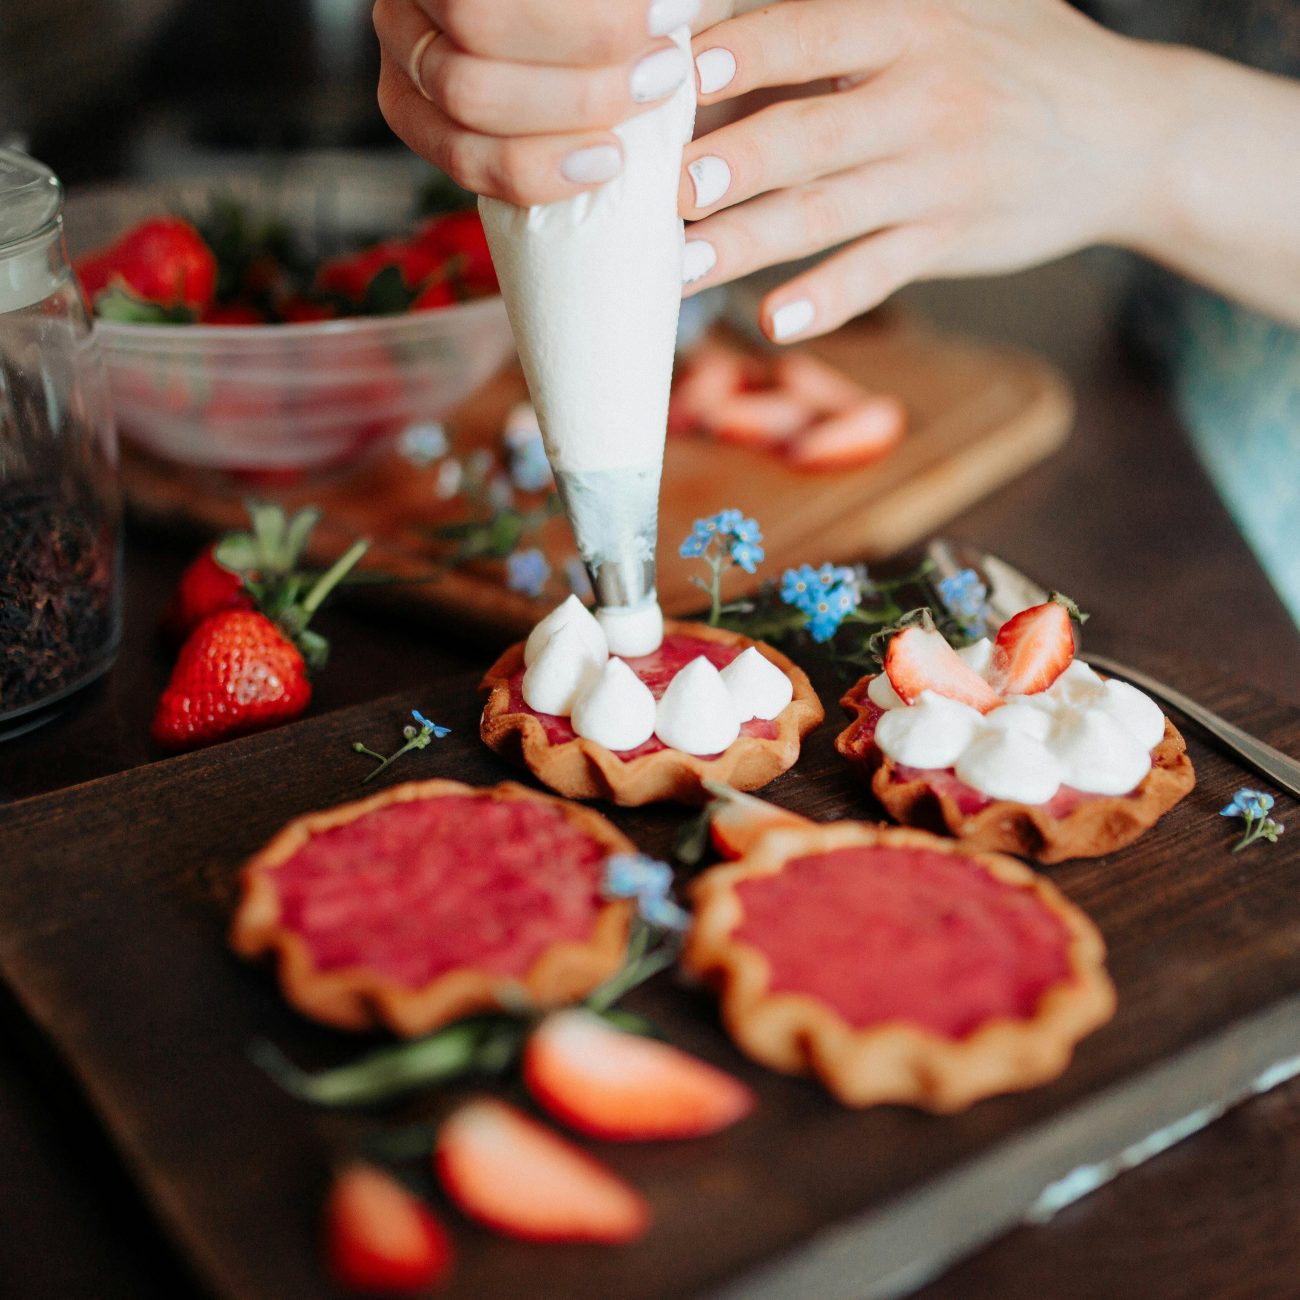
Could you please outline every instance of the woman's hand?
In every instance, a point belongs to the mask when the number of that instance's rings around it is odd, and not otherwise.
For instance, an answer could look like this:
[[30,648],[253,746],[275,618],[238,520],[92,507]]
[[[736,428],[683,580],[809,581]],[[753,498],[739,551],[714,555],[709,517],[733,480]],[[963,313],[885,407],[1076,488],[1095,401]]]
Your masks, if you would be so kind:
[[1137,243],[1145,221],[1148,161],[1170,124],[1149,48],[1108,33],[1058,0],[789,0],[717,25],[694,40],[702,104],[714,104],[760,88],[821,83],[818,94],[777,102],[695,141],[686,150],[680,202],[688,225],[686,271],[692,290],[843,244],[848,245],[766,296],[760,314],[764,330],[778,341],[819,334],[864,311],[913,278],[1002,272],[1097,242]]
[[[373,19],[383,50],[378,100],[387,122],[406,144],[470,190],[524,205],[565,199],[610,179],[622,168],[621,143],[611,128],[669,96],[692,71],[687,58],[666,38],[670,31],[700,21],[701,0],[376,0]],[[726,0],[709,0],[711,22],[734,11]]]

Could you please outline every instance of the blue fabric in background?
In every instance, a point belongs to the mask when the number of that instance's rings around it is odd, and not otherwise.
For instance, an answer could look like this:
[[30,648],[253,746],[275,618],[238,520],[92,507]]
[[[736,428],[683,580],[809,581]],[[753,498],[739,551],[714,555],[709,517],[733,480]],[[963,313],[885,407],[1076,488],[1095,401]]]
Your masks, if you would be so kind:
[[[1161,361],[1195,448],[1237,524],[1296,621],[1300,626],[1300,332],[1204,289],[1153,268],[1138,276],[1131,323],[1145,352]],[[1109,25],[1139,37],[1186,42],[1278,75],[1300,76],[1300,0],[1092,0],[1079,6]],[[1296,213],[1295,238],[1300,241],[1300,213]]]
[[[1201,459],[1245,537],[1260,560],[1296,622],[1300,625],[1300,332],[1199,289],[1187,289],[1181,307],[1182,322],[1174,341],[1171,376],[1180,411]],[[1296,229],[1300,239],[1300,213]]]

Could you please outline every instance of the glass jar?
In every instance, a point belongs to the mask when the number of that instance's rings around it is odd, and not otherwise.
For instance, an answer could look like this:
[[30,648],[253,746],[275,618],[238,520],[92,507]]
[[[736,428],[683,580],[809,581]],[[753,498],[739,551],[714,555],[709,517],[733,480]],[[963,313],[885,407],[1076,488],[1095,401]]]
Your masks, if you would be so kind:
[[104,673],[114,659],[121,632],[121,514],[117,472],[117,449],[105,374],[78,285],[68,260],[62,231],[62,187],[50,170],[16,150],[0,149],[0,736],[14,735],[42,722],[72,694]]

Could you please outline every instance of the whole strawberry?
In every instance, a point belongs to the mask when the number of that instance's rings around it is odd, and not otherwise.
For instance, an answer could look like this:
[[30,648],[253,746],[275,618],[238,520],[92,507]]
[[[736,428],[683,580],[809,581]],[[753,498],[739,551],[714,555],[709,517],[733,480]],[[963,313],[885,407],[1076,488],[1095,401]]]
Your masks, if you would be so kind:
[[211,305],[216,291],[217,263],[213,253],[194,226],[180,218],[165,216],[145,219],[129,229],[115,243],[78,261],[76,269],[86,296],[92,303],[115,285],[137,299],[166,308],[181,308],[199,314]]
[[[297,600],[298,578],[273,584],[250,578],[247,586],[258,599],[259,609],[226,609],[212,614],[199,623],[184,644],[151,724],[151,735],[162,748],[176,751],[196,748],[284,723],[302,714],[311,698],[308,670],[322,667],[329,649],[323,637],[307,628],[310,620],[328,594],[364,554],[368,544],[359,540]],[[283,538],[285,549],[297,555],[297,538]]]
[[206,617],[226,609],[252,609],[255,603],[241,575],[222,565],[215,558],[216,544],[203,551],[183,572],[163,621],[164,631],[176,641],[184,640]]
[[299,716],[310,702],[311,690],[303,655],[269,618],[255,611],[234,609],[215,614],[203,621],[184,644],[169,682],[162,695],[150,731],[162,748],[176,750],[192,749],[276,725]]

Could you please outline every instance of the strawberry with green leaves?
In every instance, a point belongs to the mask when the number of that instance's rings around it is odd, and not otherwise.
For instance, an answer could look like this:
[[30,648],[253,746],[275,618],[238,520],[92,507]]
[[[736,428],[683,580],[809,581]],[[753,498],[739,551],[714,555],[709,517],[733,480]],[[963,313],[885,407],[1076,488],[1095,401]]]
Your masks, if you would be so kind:
[[166,634],[176,641],[183,641],[206,618],[228,609],[253,609],[254,601],[241,574],[219,563],[216,558],[217,543],[204,550],[183,572],[163,620],[163,628]]
[[109,246],[77,261],[76,270],[86,297],[99,315],[128,320],[196,319],[214,303],[217,281],[217,259],[194,225],[177,217],[163,216],[140,221]]
[[[211,552],[212,566],[237,576],[253,607],[245,607],[226,582],[201,580],[212,575],[205,565],[188,593],[185,615],[198,620],[188,635],[154,717],[150,732],[160,747],[175,751],[191,749],[274,726],[301,715],[312,697],[309,673],[324,665],[329,644],[308,625],[325,598],[363,556],[369,543],[359,540],[326,572],[313,581],[298,568],[300,556],[319,513],[306,509],[288,520],[277,506],[251,505],[252,532],[225,537]],[[217,608],[206,608],[199,597],[210,596]]]

